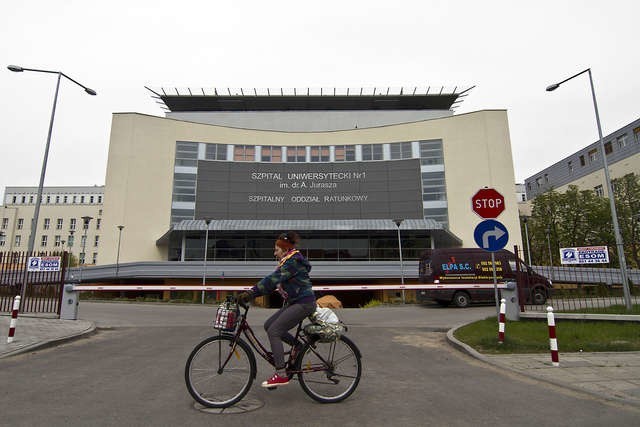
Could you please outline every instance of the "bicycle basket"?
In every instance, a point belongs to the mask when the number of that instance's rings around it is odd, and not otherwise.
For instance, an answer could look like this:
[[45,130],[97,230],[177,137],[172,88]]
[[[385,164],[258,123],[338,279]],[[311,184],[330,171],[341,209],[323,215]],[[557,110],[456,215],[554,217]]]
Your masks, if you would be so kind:
[[228,302],[223,302],[218,308],[216,313],[216,317],[213,325],[214,329],[217,329],[227,331],[232,331],[236,328],[239,317],[239,310],[237,304],[232,303]]
[[341,323],[316,322],[306,325],[303,329],[304,333],[310,338],[322,342],[332,342],[336,341],[345,333],[347,329],[345,325]]

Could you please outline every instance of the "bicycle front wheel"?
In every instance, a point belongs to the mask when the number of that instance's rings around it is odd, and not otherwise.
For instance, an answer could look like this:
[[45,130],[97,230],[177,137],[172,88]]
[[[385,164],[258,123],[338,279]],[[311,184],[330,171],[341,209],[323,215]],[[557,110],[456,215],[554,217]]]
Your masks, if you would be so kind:
[[207,338],[196,346],[188,358],[185,368],[185,381],[189,392],[196,401],[204,406],[216,408],[226,408],[240,401],[249,390],[256,375],[256,364],[255,357],[251,349],[243,340],[239,339],[234,348],[233,337],[222,335]]
[[362,367],[361,362],[361,355],[355,344],[343,335],[338,341],[327,343],[320,342],[305,345],[297,359],[298,378],[303,389],[311,398],[322,403],[337,403],[349,397],[355,390],[360,380]]

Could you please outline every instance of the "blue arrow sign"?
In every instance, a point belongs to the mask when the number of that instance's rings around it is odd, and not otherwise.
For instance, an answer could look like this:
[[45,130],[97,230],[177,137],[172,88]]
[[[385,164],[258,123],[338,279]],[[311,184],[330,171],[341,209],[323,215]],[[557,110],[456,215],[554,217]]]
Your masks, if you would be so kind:
[[505,226],[498,221],[491,219],[483,221],[477,225],[474,231],[474,240],[479,247],[490,252],[495,252],[505,247],[509,239],[509,235]]

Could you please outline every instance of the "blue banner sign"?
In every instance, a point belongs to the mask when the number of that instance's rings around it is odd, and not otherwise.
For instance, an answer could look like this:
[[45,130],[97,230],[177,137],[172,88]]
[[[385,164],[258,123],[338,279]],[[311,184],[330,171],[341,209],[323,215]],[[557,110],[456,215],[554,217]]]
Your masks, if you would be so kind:
[[561,264],[582,264],[605,263],[609,263],[609,255],[607,246],[593,246],[589,247],[583,247],[561,248],[560,253]]
[[57,271],[61,271],[61,257],[29,257],[28,262],[28,272]]

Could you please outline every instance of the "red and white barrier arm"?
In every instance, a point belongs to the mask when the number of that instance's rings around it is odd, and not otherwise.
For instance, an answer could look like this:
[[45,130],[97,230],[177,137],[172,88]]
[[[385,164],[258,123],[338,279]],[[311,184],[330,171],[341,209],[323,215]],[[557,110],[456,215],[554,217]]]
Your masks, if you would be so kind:
[[[214,285],[210,286],[194,285],[177,286],[173,285],[98,285],[73,285],[73,291],[180,291],[242,291],[250,289],[253,286],[225,285]],[[347,285],[313,286],[313,291],[344,291],[363,290],[367,291],[378,290],[395,290],[399,289],[414,290],[441,289],[493,289],[494,284],[472,284],[452,285],[432,284],[430,285],[422,284],[416,285]],[[506,284],[500,284],[497,286],[500,290],[506,288]]]
[[498,340],[498,344],[503,344],[504,340],[505,326],[506,301],[503,297],[501,300],[499,316]]
[[556,336],[555,321],[552,307],[548,305],[547,310],[547,317],[549,333],[549,338],[552,363],[553,366],[559,366],[559,359],[557,338]]
[[20,305],[21,296],[19,295],[14,298],[13,308],[11,315],[10,326],[7,341],[8,344],[13,342],[14,338],[17,321],[18,313]]

